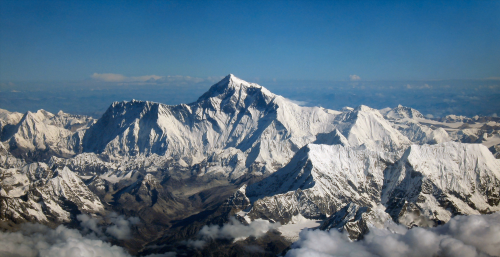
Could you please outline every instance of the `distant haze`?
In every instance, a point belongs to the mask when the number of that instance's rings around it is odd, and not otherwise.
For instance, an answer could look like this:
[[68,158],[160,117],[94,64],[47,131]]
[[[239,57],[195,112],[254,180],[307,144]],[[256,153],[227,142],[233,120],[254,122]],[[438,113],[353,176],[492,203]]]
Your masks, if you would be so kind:
[[[272,92],[293,100],[299,105],[310,106],[321,106],[326,108],[338,110],[345,106],[355,107],[362,104],[379,109],[387,107],[394,107],[399,104],[417,109],[425,115],[429,114],[435,117],[439,117],[451,114],[471,116],[477,115],[494,116],[500,113],[500,80],[490,79],[486,80],[446,80],[424,81],[365,81],[361,80],[345,81],[279,80],[263,80],[248,78],[242,78],[248,81],[257,83],[267,88]],[[69,113],[91,115],[97,118],[106,110],[113,101],[128,101],[134,99],[158,102],[173,105],[193,102],[221,78],[200,78],[161,80],[153,82],[106,82],[91,80],[64,82],[0,82],[0,108],[19,112],[34,111],[41,109],[56,113],[60,110]]]

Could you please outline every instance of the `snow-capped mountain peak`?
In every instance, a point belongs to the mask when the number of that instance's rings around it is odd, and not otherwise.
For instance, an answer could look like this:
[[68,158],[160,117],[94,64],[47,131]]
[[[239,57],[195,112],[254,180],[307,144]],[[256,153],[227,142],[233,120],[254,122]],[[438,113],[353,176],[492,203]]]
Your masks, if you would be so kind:
[[413,119],[417,118],[424,119],[424,116],[418,111],[412,108],[403,106],[402,105],[398,105],[398,106],[392,109],[387,113],[384,115],[389,119],[402,119],[406,118]]

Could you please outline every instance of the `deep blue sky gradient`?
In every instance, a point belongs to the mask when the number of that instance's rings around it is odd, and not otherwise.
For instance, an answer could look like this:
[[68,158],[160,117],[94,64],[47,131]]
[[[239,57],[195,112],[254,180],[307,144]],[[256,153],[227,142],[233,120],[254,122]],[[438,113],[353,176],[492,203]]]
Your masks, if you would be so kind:
[[90,79],[92,73],[114,73],[129,76],[157,75],[161,76],[174,75],[199,77],[222,76],[233,73],[242,78],[253,81],[257,78],[268,79],[326,80],[349,80],[349,75],[356,74],[363,80],[421,80],[444,79],[479,79],[500,76],[500,1],[89,1],[26,1],[0,0],[0,81],[47,80],[54,81]]

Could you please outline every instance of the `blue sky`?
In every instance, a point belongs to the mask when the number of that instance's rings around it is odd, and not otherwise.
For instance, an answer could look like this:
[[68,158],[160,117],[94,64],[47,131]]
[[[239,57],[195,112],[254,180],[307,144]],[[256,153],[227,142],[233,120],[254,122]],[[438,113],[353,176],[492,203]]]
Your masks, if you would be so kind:
[[22,112],[43,109],[53,112],[62,111],[78,114],[88,114],[99,117],[112,102],[135,99],[155,101],[168,104],[188,103],[194,101],[220,79],[230,73],[248,81],[259,83],[273,92],[309,106],[321,106],[333,109],[363,104],[375,108],[394,107],[401,103],[437,117],[449,114],[472,115],[500,115],[500,1],[242,1],[100,1],[84,0],[56,1],[0,0],[0,108]]
[[149,75],[163,76],[218,77],[231,73],[251,81],[259,79],[326,80],[349,80],[351,75],[357,75],[363,80],[423,80],[446,79],[480,79],[500,76],[500,1],[26,1],[0,0],[0,81],[66,81],[103,79],[92,74],[120,74],[129,79]]

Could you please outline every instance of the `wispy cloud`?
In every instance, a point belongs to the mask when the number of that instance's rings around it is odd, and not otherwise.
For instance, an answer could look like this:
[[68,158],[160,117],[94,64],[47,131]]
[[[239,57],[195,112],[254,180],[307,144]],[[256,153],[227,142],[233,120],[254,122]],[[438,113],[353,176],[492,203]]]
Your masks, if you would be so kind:
[[80,222],[80,226],[82,227],[84,232],[92,232],[96,234],[99,238],[105,239],[107,234],[121,240],[128,239],[132,236],[131,227],[137,224],[141,221],[136,217],[126,217],[113,212],[107,216],[109,224],[106,229],[98,225],[102,219],[92,217],[86,214],[81,214],[76,217]]
[[424,85],[420,86],[416,86],[408,84],[405,87],[408,89],[432,89],[433,87],[426,83]]
[[94,79],[106,82],[153,82],[160,79],[164,78],[165,77],[154,75],[149,75],[134,77],[128,77],[121,74],[105,73],[94,73],[91,77]]
[[174,83],[179,84],[194,84],[204,82],[212,82],[212,83],[220,81],[223,77],[222,76],[218,77],[218,76],[202,78],[188,76],[172,75],[165,76],[151,75],[138,76],[134,77],[129,77],[121,74],[107,73],[95,73],[91,75],[91,78],[97,81],[117,83],[150,84],[170,84]]
[[361,80],[361,77],[357,75],[349,75],[351,81],[354,81]]

